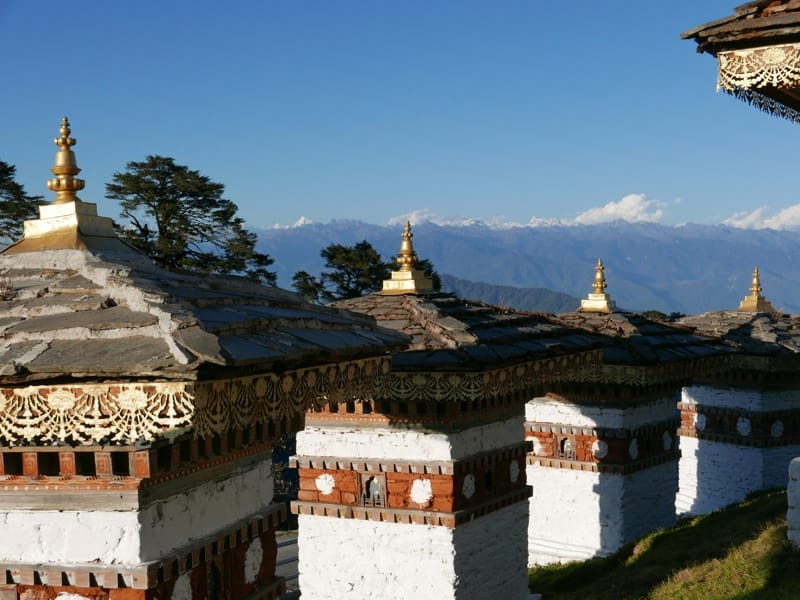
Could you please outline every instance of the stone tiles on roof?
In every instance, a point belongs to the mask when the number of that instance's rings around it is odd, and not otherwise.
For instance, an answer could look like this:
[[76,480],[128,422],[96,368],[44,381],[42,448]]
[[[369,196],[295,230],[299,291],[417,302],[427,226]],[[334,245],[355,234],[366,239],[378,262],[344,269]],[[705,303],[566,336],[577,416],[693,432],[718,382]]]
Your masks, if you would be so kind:
[[732,15],[700,25],[681,34],[682,39],[694,39],[698,44],[698,52],[708,52],[715,55],[720,51],[724,50],[766,45],[791,39],[795,42],[800,34],[800,0],[759,0],[737,6]]
[[107,253],[67,249],[0,255],[0,269],[6,300],[0,301],[0,376],[5,384],[33,381],[97,378],[138,378],[145,377],[203,379],[222,367],[244,372],[275,371],[385,354],[389,348],[406,345],[406,337],[376,326],[373,320],[341,310],[307,304],[294,293],[253,283],[242,278],[169,272],[153,265],[147,258],[133,252]]
[[605,336],[606,342],[603,348],[603,364],[647,366],[706,358],[731,353],[731,349],[717,339],[696,332],[690,327],[656,321],[634,313],[617,312],[610,314],[577,312],[556,315],[557,321],[569,327]]
[[694,328],[702,334],[718,337],[732,347],[744,353],[761,356],[790,356],[800,353],[800,316],[775,313],[761,313],[734,311],[711,312],[683,318],[679,322]]
[[508,364],[581,352],[600,347],[604,338],[593,333],[569,327],[544,314],[510,310],[475,301],[461,300],[450,294],[439,293],[426,295],[411,294],[390,296],[378,294],[334,302],[334,306],[362,313],[375,318],[379,325],[402,332],[412,339],[406,351],[392,356],[393,370],[476,370],[500,364]]

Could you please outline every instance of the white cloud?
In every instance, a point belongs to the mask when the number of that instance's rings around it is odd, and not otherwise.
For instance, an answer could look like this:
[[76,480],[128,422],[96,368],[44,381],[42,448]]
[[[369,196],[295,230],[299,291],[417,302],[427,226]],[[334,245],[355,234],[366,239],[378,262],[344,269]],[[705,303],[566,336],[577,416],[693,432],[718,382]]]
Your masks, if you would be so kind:
[[800,204],[796,204],[791,206],[783,208],[773,215],[768,215],[768,207],[762,206],[750,212],[739,212],[724,220],[722,224],[737,228],[752,229],[800,230]]
[[630,194],[615,202],[610,202],[602,207],[591,208],[578,215],[574,220],[576,224],[589,225],[604,223],[619,220],[623,220],[631,223],[656,222],[660,221],[663,216],[663,212],[658,202],[647,199],[644,194]]

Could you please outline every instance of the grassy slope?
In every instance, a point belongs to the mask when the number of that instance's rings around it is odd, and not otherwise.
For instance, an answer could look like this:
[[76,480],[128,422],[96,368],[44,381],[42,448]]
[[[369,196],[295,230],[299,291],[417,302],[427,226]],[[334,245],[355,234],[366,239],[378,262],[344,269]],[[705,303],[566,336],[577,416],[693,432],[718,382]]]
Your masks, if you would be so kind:
[[800,551],[793,551],[786,538],[786,493],[777,491],[758,495],[743,503],[712,514],[684,521],[670,529],[656,532],[608,557],[564,565],[556,565],[530,570],[531,591],[543,594],[544,600],[559,599],[593,599],[712,600],[716,599],[767,600],[800,599]]

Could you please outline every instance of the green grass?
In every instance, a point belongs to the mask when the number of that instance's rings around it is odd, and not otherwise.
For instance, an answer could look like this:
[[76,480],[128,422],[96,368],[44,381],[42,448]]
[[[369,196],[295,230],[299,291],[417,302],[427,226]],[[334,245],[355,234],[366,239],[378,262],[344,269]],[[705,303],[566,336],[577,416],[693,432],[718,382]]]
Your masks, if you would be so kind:
[[729,600],[776,600],[800,598],[800,552],[792,549],[786,538],[786,491],[775,491],[756,495],[742,503],[711,514],[683,521],[670,529],[657,531],[609,556],[586,561],[536,568],[530,571],[530,591],[543,594],[544,600],[567,599]]

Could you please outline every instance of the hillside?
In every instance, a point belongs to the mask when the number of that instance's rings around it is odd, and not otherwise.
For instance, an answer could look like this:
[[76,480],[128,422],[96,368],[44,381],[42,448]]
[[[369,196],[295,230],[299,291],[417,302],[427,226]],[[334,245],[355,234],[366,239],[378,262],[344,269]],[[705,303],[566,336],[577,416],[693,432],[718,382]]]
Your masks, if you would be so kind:
[[503,286],[471,281],[446,274],[441,274],[442,290],[455,293],[458,297],[473,300],[478,300],[494,305],[510,307],[520,310],[527,310],[554,313],[574,311],[580,304],[580,300],[570,295],[541,288],[522,288],[510,286]]
[[[619,222],[601,225],[494,228],[485,225],[441,226],[426,222],[414,226],[414,245],[421,258],[430,258],[438,272],[475,282],[523,288],[544,288],[582,299],[590,289],[597,257],[603,257],[610,293],[619,305],[635,310],[656,310],[689,314],[735,307],[748,291],[753,266],[759,265],[765,293],[775,306],[788,312],[800,312],[800,298],[795,291],[800,287],[800,233],[787,231],[738,229],[725,226],[686,225],[679,227]],[[259,231],[259,249],[273,255],[281,286],[290,287],[292,273],[302,269],[317,275],[324,267],[318,252],[332,242],[350,244],[366,239],[387,259],[398,252],[401,228],[372,225],[354,221],[334,221],[327,224],[312,224],[291,228]]]
[[786,537],[786,491],[777,491],[757,495],[742,503],[714,513],[682,522],[672,528],[656,532],[608,557],[581,562],[539,568],[530,570],[530,590],[542,594],[543,600],[582,600],[587,599],[630,600],[644,598],[651,600],[786,600],[800,598],[800,552],[792,549]]

